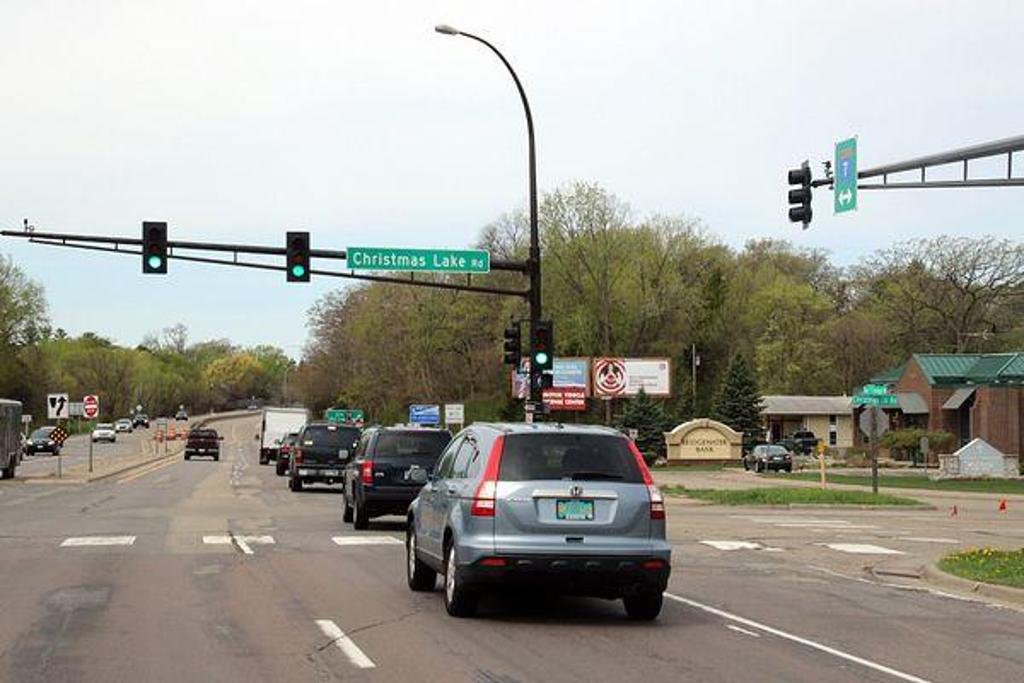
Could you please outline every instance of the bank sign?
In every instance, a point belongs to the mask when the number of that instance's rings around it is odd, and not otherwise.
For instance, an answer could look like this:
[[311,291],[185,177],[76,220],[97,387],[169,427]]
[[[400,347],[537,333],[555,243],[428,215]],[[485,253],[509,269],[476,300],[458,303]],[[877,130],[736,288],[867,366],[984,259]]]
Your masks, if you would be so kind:
[[468,273],[478,274],[490,272],[490,252],[479,250],[419,249],[364,247],[348,247],[346,251],[346,267],[350,270],[379,271],[430,272]]

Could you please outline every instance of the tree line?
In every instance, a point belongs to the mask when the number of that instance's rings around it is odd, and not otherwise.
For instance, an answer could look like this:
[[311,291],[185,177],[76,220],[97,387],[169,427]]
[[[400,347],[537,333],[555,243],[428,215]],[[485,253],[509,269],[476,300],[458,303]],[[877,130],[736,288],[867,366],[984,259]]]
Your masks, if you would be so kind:
[[128,415],[140,404],[151,416],[172,415],[181,404],[194,413],[240,407],[252,400],[281,403],[296,400],[296,392],[288,390],[288,377],[294,372],[295,364],[281,349],[268,345],[242,348],[225,339],[189,343],[187,327],[180,323],[157,333],[148,334],[136,348],[121,347],[95,331],[72,336],[49,322],[44,290],[32,280],[9,258],[0,257],[0,397],[22,401],[25,412],[33,415],[37,423],[46,419],[46,393],[68,392],[73,402],[90,393],[99,395],[102,419],[111,420]]
[[[1024,246],[1009,239],[948,237],[899,242],[845,268],[834,263],[827,252],[772,238],[751,240],[741,248],[731,248],[696,219],[688,216],[637,216],[628,205],[597,184],[576,183],[544,195],[540,205],[545,317],[554,320],[556,356],[666,356],[673,359],[675,398],[662,406],[672,420],[710,414],[728,365],[739,355],[747,359],[763,394],[847,394],[877,372],[904,361],[911,353],[1018,350],[1024,347]],[[373,283],[326,294],[310,312],[310,336],[296,377],[306,404],[318,408],[334,405],[365,408],[377,420],[404,420],[409,402],[465,401],[472,418],[506,418],[521,415],[518,403],[509,399],[509,368],[501,365],[502,328],[526,315],[525,302],[510,298]],[[489,250],[494,257],[524,259],[529,245],[526,212],[515,210],[483,228],[475,247]],[[494,272],[486,280],[498,286],[524,287],[524,277]],[[696,396],[691,394],[690,350],[694,345],[700,358]],[[579,419],[600,420],[599,405]]]

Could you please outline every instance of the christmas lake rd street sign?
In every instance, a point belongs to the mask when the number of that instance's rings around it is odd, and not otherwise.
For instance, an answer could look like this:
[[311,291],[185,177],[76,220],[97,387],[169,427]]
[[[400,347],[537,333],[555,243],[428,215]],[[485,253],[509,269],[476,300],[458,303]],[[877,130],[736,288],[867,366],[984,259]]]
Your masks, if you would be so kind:
[[484,250],[419,249],[364,247],[348,247],[346,251],[346,266],[349,270],[462,273],[482,274],[490,272],[490,253]]

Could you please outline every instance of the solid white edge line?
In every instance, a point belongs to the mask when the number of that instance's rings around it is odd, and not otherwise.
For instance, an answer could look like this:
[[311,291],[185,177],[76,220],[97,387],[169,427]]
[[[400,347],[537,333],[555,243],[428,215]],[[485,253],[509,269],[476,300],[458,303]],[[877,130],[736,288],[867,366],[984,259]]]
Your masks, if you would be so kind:
[[852,662],[899,679],[913,683],[932,683],[927,680],[886,666],[800,636],[795,635],[741,616],[686,598],[665,592],[664,596],[672,600],[704,611],[749,627],[755,628],[778,637],[792,641],[847,661]]
[[375,663],[339,628],[334,621],[326,619],[319,619],[315,622],[325,636],[332,639],[335,645],[343,652],[353,665],[359,668],[367,669],[376,667]]

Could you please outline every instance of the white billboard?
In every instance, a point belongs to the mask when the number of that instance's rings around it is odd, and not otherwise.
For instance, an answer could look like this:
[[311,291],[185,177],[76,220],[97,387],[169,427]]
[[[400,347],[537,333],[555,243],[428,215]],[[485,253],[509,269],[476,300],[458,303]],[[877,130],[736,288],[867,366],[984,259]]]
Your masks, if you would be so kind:
[[671,396],[671,362],[669,358],[595,358],[593,362],[593,395],[610,397],[623,396],[635,396],[642,388],[648,396],[663,397]]

